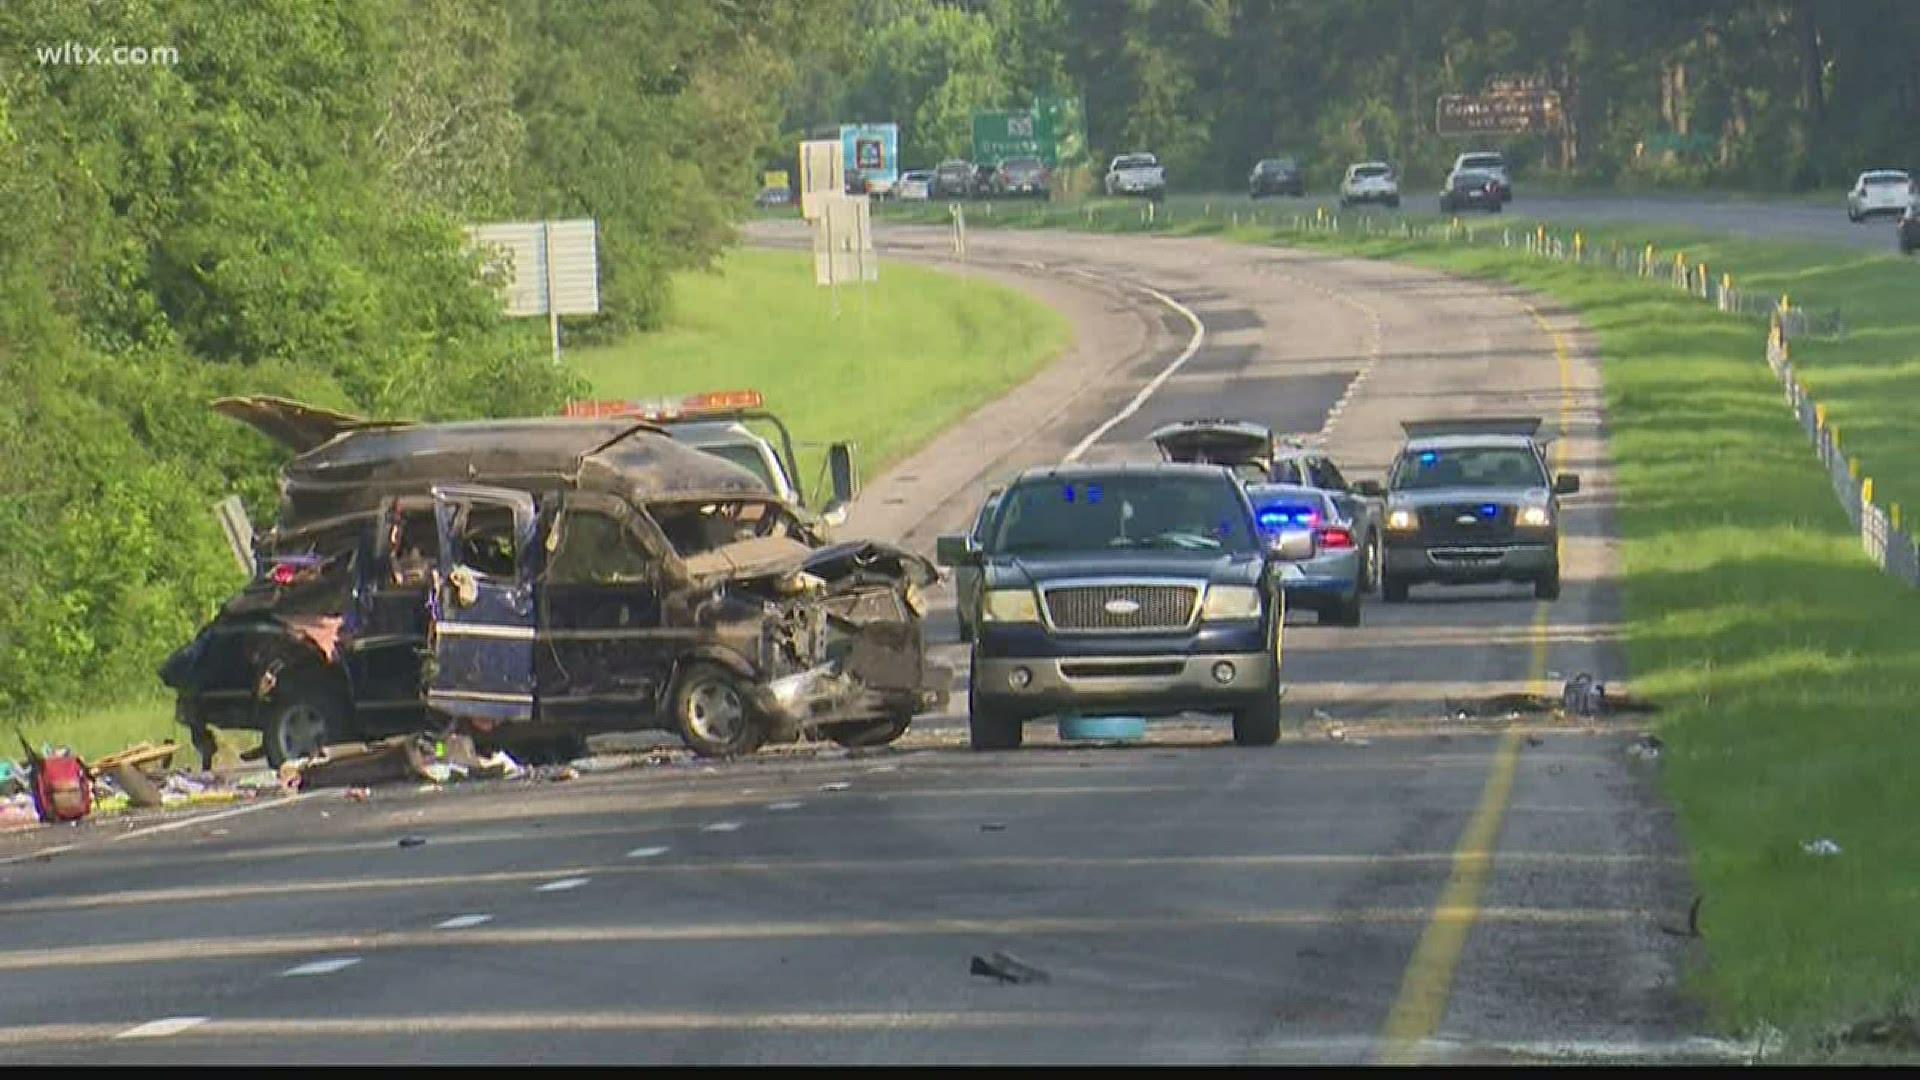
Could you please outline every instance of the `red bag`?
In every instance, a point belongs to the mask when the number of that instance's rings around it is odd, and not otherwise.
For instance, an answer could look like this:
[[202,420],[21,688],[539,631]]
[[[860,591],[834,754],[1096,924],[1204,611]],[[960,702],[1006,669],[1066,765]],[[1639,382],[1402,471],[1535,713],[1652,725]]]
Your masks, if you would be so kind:
[[63,750],[49,757],[35,757],[33,761],[33,792],[38,812],[43,822],[76,821],[90,815],[93,801],[91,784],[83,763],[69,750]]

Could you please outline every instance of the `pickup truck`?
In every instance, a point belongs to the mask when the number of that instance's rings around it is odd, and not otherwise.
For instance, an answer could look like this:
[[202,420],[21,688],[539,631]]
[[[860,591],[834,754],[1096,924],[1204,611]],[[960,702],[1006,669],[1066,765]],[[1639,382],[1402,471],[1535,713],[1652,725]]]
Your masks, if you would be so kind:
[[1165,170],[1153,153],[1137,152],[1115,156],[1104,178],[1104,189],[1107,196],[1142,195],[1156,201],[1164,199],[1166,188]]
[[978,569],[969,696],[970,744],[976,751],[1020,748],[1027,721],[1062,714],[1168,717],[1187,712],[1230,713],[1235,744],[1268,747],[1280,737],[1284,617],[1283,564],[1313,556],[1313,533],[1294,529],[1263,544],[1248,496],[1229,470],[1215,465],[1152,463],[1048,465],[1027,470],[1010,482],[975,535],[942,535],[935,544],[940,564]]

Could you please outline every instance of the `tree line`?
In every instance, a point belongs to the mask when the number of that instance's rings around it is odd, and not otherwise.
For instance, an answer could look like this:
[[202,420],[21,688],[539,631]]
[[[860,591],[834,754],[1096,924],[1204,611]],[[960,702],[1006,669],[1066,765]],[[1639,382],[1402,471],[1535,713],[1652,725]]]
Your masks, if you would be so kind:
[[[1159,152],[1176,187],[1238,186],[1254,160],[1279,153],[1300,157],[1322,184],[1334,179],[1346,162],[1380,157],[1399,162],[1410,177],[1436,179],[1467,142],[1495,142],[1528,171],[1596,183],[1800,190],[1846,182],[1866,167],[1920,167],[1920,66],[1911,61],[1920,33],[1920,5],[1897,0],[1448,0],[860,0],[849,30],[851,63],[802,82],[788,112],[790,129],[854,119],[901,123],[904,162],[916,168],[968,152],[970,113],[1057,93],[1082,96],[1094,159],[1140,148]],[[1560,94],[1567,121],[1557,132],[1502,139],[1446,139],[1435,132],[1438,95],[1481,92],[1495,79],[1529,79]]]

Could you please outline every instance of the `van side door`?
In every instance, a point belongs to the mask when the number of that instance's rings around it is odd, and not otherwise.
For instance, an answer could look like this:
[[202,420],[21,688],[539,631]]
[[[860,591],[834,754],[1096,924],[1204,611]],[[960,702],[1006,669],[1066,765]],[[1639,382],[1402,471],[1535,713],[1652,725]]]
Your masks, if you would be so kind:
[[430,597],[428,634],[435,666],[428,696],[430,708],[449,716],[504,722],[526,722],[535,719],[534,647],[536,610],[534,592],[536,508],[532,496],[524,492],[482,486],[436,485],[433,490],[439,555]]
[[616,714],[622,719],[643,717],[660,699],[677,650],[685,645],[685,636],[670,634],[663,628],[663,596],[666,587],[661,555],[638,527],[636,514],[623,499],[592,493],[570,493],[547,528],[535,660],[536,692],[544,715]]

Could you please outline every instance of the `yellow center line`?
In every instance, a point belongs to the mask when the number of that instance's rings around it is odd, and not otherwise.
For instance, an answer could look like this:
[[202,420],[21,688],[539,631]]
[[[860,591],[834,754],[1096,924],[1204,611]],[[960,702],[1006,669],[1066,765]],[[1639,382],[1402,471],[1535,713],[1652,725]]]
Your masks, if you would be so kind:
[[[1498,743],[1480,801],[1456,848],[1448,878],[1434,914],[1417,943],[1381,1036],[1384,1043],[1377,1060],[1381,1064],[1404,1065],[1421,1063],[1445,1015],[1459,958],[1477,917],[1516,770],[1521,732],[1509,729]],[[1553,444],[1554,472],[1563,468],[1570,425],[1571,364],[1565,339],[1533,306],[1522,303],[1533,320],[1552,341],[1559,369],[1559,436]],[[1549,641],[1550,602],[1539,601],[1532,622],[1528,681],[1534,693],[1545,694]]]

